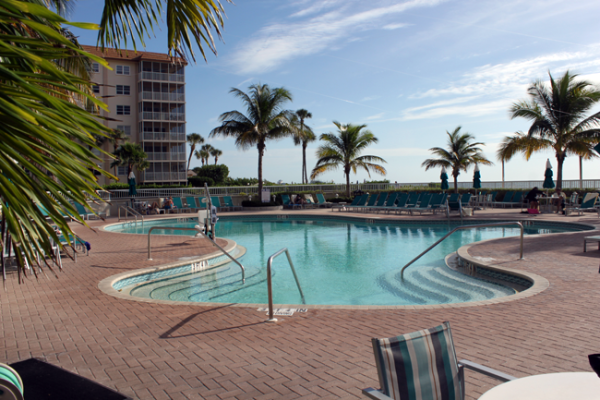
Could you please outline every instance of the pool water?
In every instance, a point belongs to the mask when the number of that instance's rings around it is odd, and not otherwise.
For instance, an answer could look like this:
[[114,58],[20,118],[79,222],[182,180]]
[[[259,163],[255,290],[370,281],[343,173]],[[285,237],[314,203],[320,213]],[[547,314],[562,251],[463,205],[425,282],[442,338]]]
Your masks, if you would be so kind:
[[[217,225],[217,236],[231,239],[248,250],[240,260],[246,269],[246,283],[242,285],[240,268],[232,263],[212,269],[163,278],[136,286],[131,290],[131,295],[147,298],[199,302],[248,303],[267,303],[266,268],[267,260],[272,254],[285,247],[289,249],[307,304],[340,305],[394,305],[439,304],[484,300],[516,293],[512,288],[481,279],[466,276],[447,267],[444,261],[445,256],[466,244],[488,239],[519,235],[519,227],[480,228],[456,232],[406,270],[403,281],[399,274],[402,267],[456,226],[438,222],[429,224],[399,224],[379,222],[372,223],[343,220],[297,218],[286,220],[271,218],[266,220],[222,218]],[[273,296],[275,304],[301,304],[301,298],[286,257],[282,255],[273,262]],[[580,229],[561,226],[540,224],[526,227],[526,234],[562,232]],[[145,226],[115,227],[109,229],[124,233],[146,233],[154,223]],[[165,226],[180,227],[193,227],[197,222],[178,222],[171,220],[162,222]],[[155,229],[152,234],[192,234],[185,231],[164,231]]]

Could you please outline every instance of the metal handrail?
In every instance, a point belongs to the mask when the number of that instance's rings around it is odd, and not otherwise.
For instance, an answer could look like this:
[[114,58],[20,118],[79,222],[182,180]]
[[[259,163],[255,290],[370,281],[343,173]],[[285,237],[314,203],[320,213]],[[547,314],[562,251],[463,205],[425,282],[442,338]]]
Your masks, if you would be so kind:
[[131,213],[135,218],[136,224],[138,219],[138,215],[141,219],[143,224],[144,218],[142,214],[136,211],[136,210],[129,206],[119,206],[118,211],[118,220],[119,222],[121,220],[120,215],[121,208],[125,210],[125,218],[127,218],[128,213]]
[[242,264],[238,261],[232,256],[213,240],[202,232],[201,230],[195,228],[173,227],[167,227],[158,226],[154,227],[151,227],[148,232],[148,260],[152,260],[151,255],[151,234],[154,229],[175,230],[190,231],[194,231],[208,239],[218,248],[229,258],[241,268],[242,272],[242,283],[245,283],[245,269]]
[[277,322],[277,319],[273,317],[273,309],[272,288],[272,284],[271,273],[272,263],[275,258],[285,252],[292,271],[298,288],[302,299],[302,304],[306,304],[303,292],[296,273],[291,257],[287,248],[283,248],[274,254],[269,257],[267,264],[267,274],[268,296],[269,314],[269,318],[266,322]]
[[523,259],[523,244],[524,228],[521,222],[516,221],[514,222],[504,222],[474,225],[460,226],[456,228],[451,231],[412,260],[402,268],[401,273],[401,277],[403,280],[403,275],[406,268],[412,264],[436,246],[456,231],[470,229],[474,228],[489,227],[497,226],[516,225],[520,226],[520,258],[518,259]]

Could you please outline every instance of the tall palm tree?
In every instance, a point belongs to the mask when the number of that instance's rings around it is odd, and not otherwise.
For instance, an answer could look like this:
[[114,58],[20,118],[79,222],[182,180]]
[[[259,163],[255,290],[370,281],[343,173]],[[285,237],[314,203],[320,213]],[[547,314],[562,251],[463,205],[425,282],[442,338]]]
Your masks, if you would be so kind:
[[231,111],[221,114],[220,119],[222,125],[212,130],[210,134],[211,138],[218,135],[229,137],[234,137],[236,146],[243,150],[256,146],[258,153],[258,190],[260,195],[263,186],[262,163],[267,141],[279,139],[289,135],[294,131],[290,122],[291,112],[287,111],[282,108],[285,103],[292,100],[292,96],[289,91],[283,88],[271,88],[267,85],[254,84],[250,86],[248,94],[236,88],[231,88],[230,93],[242,100],[246,108],[247,116],[238,111]]
[[372,155],[360,155],[370,145],[379,142],[370,130],[363,130],[367,125],[340,124],[338,121],[333,121],[334,125],[338,128],[337,134],[333,133],[321,134],[320,140],[326,142],[319,147],[316,154],[319,159],[311,173],[311,179],[315,179],[319,175],[327,171],[336,170],[342,166],[346,179],[346,195],[350,197],[350,172],[356,173],[359,168],[365,170],[368,174],[372,171],[385,176],[387,172],[385,168],[375,162],[386,163],[384,159],[380,157]]
[[304,125],[304,120],[312,117],[311,113],[304,109],[296,110],[292,123],[297,129],[293,136],[294,144],[297,145],[302,145],[303,158],[302,167],[302,183],[308,183],[307,165],[306,158],[306,150],[308,143],[315,141],[317,139],[315,134],[309,126]]
[[577,155],[586,158],[594,156],[592,148],[600,139],[600,112],[586,117],[586,113],[600,100],[600,91],[590,83],[586,81],[574,81],[578,75],[567,72],[556,81],[549,72],[550,86],[545,85],[542,81],[536,81],[528,88],[529,100],[522,100],[513,104],[510,110],[511,119],[519,117],[534,121],[526,134],[517,133],[512,139],[519,145],[516,151],[524,153],[527,160],[534,152],[552,150],[557,160],[557,170],[556,189],[562,189],[562,178],[563,164],[567,154]]
[[[121,142],[125,142],[125,141],[130,138],[125,134],[125,132],[121,130],[116,129],[114,130],[113,130],[108,138],[109,142],[113,144],[113,155],[115,151],[116,152]],[[116,171],[116,167],[115,166],[114,175],[117,175]]]
[[520,144],[522,141],[528,139],[521,133],[517,132],[515,136],[509,137],[505,137],[501,143],[497,151],[497,158],[502,164],[502,186],[504,189],[505,175],[505,162],[509,161],[520,148]]
[[203,166],[205,162],[207,166],[209,163],[209,157],[211,156],[211,152],[215,149],[209,144],[204,144],[201,149],[200,152],[201,155],[203,159],[203,161],[202,159]]
[[452,175],[454,179],[454,192],[457,193],[457,179],[462,169],[465,173],[472,164],[493,165],[493,163],[486,158],[478,146],[486,144],[478,142],[471,142],[476,138],[468,133],[460,133],[461,126],[459,126],[451,133],[447,131],[448,139],[448,144],[447,149],[436,147],[428,149],[434,154],[440,158],[434,159],[427,159],[421,164],[426,170],[437,167],[444,167],[452,170]]
[[210,152],[210,155],[215,158],[215,165],[217,165],[218,158],[224,153],[220,150],[215,148],[212,148]]
[[141,171],[146,169],[150,165],[147,161],[147,155],[139,144],[124,142],[114,153],[116,159],[111,163],[111,167],[127,166],[127,177],[134,169],[135,168]]
[[192,156],[195,150],[197,145],[204,143],[204,139],[200,134],[196,133],[191,133],[187,135],[187,141],[189,145],[190,143],[190,154],[188,159],[187,170],[189,170]]

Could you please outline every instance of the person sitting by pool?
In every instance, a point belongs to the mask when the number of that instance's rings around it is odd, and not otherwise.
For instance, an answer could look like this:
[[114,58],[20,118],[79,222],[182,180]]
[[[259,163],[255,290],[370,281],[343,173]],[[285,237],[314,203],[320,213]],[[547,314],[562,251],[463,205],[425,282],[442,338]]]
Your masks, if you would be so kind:
[[172,197],[170,197],[166,199],[163,206],[163,209],[168,210],[174,209],[176,207],[173,202]]
[[158,211],[160,208],[159,204],[155,201],[150,205],[148,207],[147,212],[149,215],[152,214],[158,214]]
[[302,195],[296,195],[295,202],[296,205],[304,205],[306,203]]
[[525,198],[528,202],[529,204],[528,209],[531,210],[537,210],[539,213],[539,203],[537,200],[537,196],[544,193],[541,191],[537,189],[539,188],[535,187],[530,191],[528,192]]
[[565,213],[564,209],[566,205],[566,194],[559,189],[556,189],[555,194],[552,196],[555,197],[553,201],[556,207],[556,213],[562,212],[564,215]]

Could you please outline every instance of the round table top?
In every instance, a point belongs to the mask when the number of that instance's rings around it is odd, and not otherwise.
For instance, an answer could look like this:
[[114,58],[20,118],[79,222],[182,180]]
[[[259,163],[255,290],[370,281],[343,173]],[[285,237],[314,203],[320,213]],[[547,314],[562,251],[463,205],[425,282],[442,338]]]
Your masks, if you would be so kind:
[[523,400],[527,399],[560,400],[570,399],[585,400],[596,400],[600,398],[600,378],[596,373],[580,372],[563,372],[529,376],[504,383],[493,388],[482,395],[478,400]]

